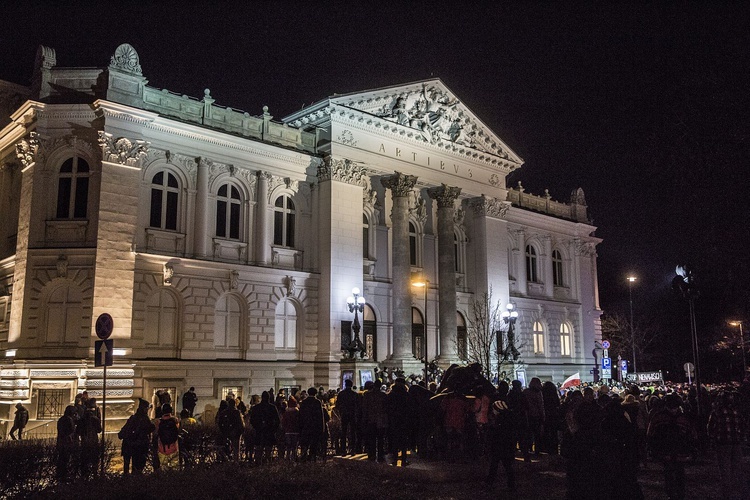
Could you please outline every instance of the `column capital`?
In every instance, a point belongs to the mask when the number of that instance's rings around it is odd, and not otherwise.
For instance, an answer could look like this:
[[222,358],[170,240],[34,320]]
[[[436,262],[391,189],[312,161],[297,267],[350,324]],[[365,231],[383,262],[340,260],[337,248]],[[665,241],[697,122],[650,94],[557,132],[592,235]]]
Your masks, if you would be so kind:
[[427,190],[428,195],[433,199],[437,201],[438,208],[454,208],[454,203],[461,192],[461,188],[448,186],[445,183],[440,186],[431,188]]
[[317,174],[319,182],[330,180],[334,180],[360,186],[364,188],[368,187],[367,173],[364,167],[361,163],[354,162],[348,159],[333,158],[329,156],[322,162],[318,165]]
[[474,214],[482,216],[486,216],[500,219],[504,218],[510,206],[510,203],[501,201],[494,198],[482,195],[482,196],[470,199],[468,204],[473,208]]
[[415,185],[417,180],[417,176],[402,174],[404,173],[396,172],[393,175],[381,177],[381,184],[387,189],[392,189],[392,197],[404,197],[408,196]]
[[30,132],[28,137],[21,140],[16,144],[16,155],[23,165],[25,169],[35,163],[42,142],[38,133],[34,132]]

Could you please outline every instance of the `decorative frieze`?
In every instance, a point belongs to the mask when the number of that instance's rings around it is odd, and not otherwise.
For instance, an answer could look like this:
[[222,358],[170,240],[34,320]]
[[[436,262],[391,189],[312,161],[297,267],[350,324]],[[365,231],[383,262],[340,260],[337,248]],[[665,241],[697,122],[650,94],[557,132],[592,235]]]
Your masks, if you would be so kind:
[[0,378],[6,379],[7,378],[24,378],[29,377],[29,369],[2,369],[0,372]]
[[132,141],[124,137],[115,139],[112,134],[103,131],[99,131],[99,143],[102,149],[103,160],[108,162],[131,166],[137,166],[142,158],[148,155],[149,142],[140,140]]
[[[110,379],[108,370],[108,378],[107,383],[108,391],[109,393],[109,388],[128,388],[134,386],[134,381],[131,379]],[[87,381],[86,387],[88,391],[91,388],[101,388],[103,385],[103,379],[91,379]]]
[[[130,378],[134,377],[134,370],[126,368],[109,368],[107,371],[108,378]],[[103,369],[86,369],[86,376],[89,380],[103,377]]]
[[30,132],[28,137],[21,140],[16,146],[16,154],[19,159],[25,168],[27,168],[35,163],[41,144],[40,136],[35,132]]
[[482,195],[482,196],[469,200],[469,204],[472,208],[475,214],[479,216],[484,216],[502,219],[504,218],[510,206],[510,203],[500,201],[500,200]]
[[591,242],[587,242],[577,238],[574,240],[575,250],[575,254],[578,256],[592,257],[597,255],[596,252],[596,245]]
[[352,161],[348,159],[342,159],[327,157],[325,161],[318,166],[317,174],[319,182],[330,180],[334,180],[360,186],[364,188],[368,188],[368,177],[363,164]]
[[74,369],[63,369],[59,370],[51,369],[32,369],[30,372],[30,378],[45,378],[78,377],[78,371]]

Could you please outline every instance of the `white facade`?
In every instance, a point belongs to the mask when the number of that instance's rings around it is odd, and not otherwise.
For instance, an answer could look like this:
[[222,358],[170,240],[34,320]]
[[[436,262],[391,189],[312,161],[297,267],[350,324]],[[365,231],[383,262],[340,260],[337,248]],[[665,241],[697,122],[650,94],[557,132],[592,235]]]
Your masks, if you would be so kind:
[[[594,228],[588,220],[582,191],[576,190],[569,205],[506,187],[504,178],[523,162],[438,79],[326,99],[274,123],[267,109],[259,117],[216,105],[208,90],[200,100],[147,86],[134,48],[122,44],[106,69],[56,68],[54,50],[40,47],[32,89],[7,86],[27,101],[14,110],[0,137],[0,401],[9,409],[17,400],[30,404],[32,416],[44,421],[59,398],[66,403],[81,389],[101,395],[102,370],[93,368],[95,318],[106,312],[114,317],[115,366],[108,370],[107,398],[115,415],[122,415],[135,397],[150,397],[158,387],[181,393],[195,385],[200,404],[215,403],[230,388],[246,397],[272,387],[339,386],[342,369],[342,332],[353,319],[345,304],[352,287],[359,287],[369,303],[364,315],[370,367],[377,363],[419,373],[413,334],[426,319],[428,357],[446,364],[458,360],[455,337],[468,316],[470,300],[491,288],[497,301],[515,303],[520,315],[516,326],[528,375],[560,381],[576,371],[586,378],[594,362],[591,351],[600,337]],[[409,287],[410,273],[421,272],[430,282],[425,298]]]

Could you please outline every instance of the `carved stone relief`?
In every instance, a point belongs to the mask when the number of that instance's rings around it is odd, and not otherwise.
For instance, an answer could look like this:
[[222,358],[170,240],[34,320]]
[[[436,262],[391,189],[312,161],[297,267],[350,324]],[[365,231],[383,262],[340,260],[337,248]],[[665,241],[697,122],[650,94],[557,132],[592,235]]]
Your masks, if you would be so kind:
[[116,139],[110,134],[99,130],[99,143],[102,149],[103,159],[105,161],[131,166],[136,166],[142,158],[146,157],[148,153],[149,143],[141,140],[132,141],[126,138],[122,137]]
[[475,214],[481,216],[486,216],[496,218],[504,218],[509,208],[510,204],[490,197],[481,196],[470,200],[469,199],[469,204],[472,208]]

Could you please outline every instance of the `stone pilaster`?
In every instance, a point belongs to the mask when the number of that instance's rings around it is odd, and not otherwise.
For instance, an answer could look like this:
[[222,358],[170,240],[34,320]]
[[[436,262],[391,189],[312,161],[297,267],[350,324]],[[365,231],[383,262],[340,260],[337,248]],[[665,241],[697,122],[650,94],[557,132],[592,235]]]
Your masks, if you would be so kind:
[[270,247],[271,238],[269,232],[269,217],[268,208],[269,184],[270,174],[266,172],[258,172],[257,195],[257,208],[256,212],[257,222],[257,231],[255,240],[257,245],[255,253],[258,265],[268,265],[270,261],[271,248]]
[[544,270],[543,275],[545,295],[550,298],[554,297],[554,283],[552,259],[552,241],[550,235],[545,235],[541,237],[543,245],[543,252],[541,256],[541,264]]
[[195,248],[194,252],[196,257],[203,258],[207,257],[208,229],[208,194],[209,172],[209,166],[204,158],[196,158],[197,168],[197,190],[195,204],[195,232],[194,239]]
[[439,357],[440,361],[453,362],[458,358],[456,350],[457,343],[456,332],[457,327],[456,314],[456,277],[455,270],[456,266],[454,248],[454,222],[455,210],[454,203],[461,191],[460,188],[444,185],[426,190],[428,195],[437,202],[438,259],[439,331]]
[[392,193],[393,205],[391,217],[392,221],[392,283],[393,349],[390,359],[397,360],[408,360],[413,358],[411,334],[412,315],[411,317],[410,271],[408,219],[409,215],[409,195],[417,181],[417,177],[396,172],[396,174],[381,178],[382,185]]
[[470,271],[474,276],[474,284],[477,298],[483,293],[492,291],[495,299],[505,303],[509,298],[507,222],[504,218],[511,204],[489,197],[482,196],[469,200],[467,204],[472,209],[468,211],[471,218],[471,233],[473,254],[466,264],[474,270]]

